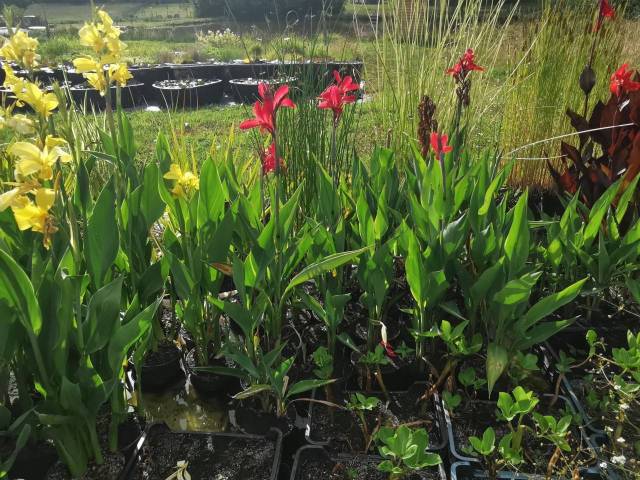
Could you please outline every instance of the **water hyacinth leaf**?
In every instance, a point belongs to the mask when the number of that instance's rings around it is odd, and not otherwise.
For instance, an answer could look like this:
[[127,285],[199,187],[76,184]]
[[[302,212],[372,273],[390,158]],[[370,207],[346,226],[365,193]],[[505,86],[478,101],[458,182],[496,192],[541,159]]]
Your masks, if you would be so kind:
[[87,232],[85,245],[86,253],[87,268],[94,284],[98,288],[102,286],[107,273],[115,261],[119,247],[119,237],[115,209],[115,195],[113,191],[113,183],[109,182],[103,189],[99,196],[87,225]]
[[32,285],[24,271],[18,265],[11,256],[4,251],[0,249],[0,299],[4,300],[8,306],[14,310],[22,325],[30,334],[37,335],[40,333],[42,326],[42,320],[41,311]]
[[285,290],[285,294],[297,286],[306,282],[318,276],[336,269],[355,259],[365,252],[371,250],[371,247],[365,247],[357,250],[339,253],[328,256],[319,261],[308,266],[292,279]]
[[487,352],[486,366],[488,390],[490,395],[496,382],[504,372],[509,362],[507,349],[493,342],[488,345]]

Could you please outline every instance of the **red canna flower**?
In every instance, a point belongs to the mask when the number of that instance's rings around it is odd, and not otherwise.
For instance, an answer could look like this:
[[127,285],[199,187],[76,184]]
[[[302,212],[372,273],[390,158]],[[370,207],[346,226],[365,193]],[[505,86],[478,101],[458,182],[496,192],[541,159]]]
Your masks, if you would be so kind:
[[332,109],[334,116],[334,122],[337,122],[343,111],[344,105],[354,103],[357,97],[351,93],[359,90],[359,85],[353,81],[352,76],[346,76],[342,78],[336,69],[333,73],[336,83],[328,87],[320,94],[318,108],[323,109]]
[[614,19],[615,17],[615,13],[614,9],[610,5],[608,0],[599,0],[599,12],[597,21],[593,31],[598,32],[601,28],[605,18]]
[[438,158],[443,154],[450,153],[453,149],[453,147],[448,145],[448,135],[444,134],[441,135],[436,132],[432,132],[430,137],[430,141],[431,147],[435,153]]
[[[261,158],[262,162],[262,166],[263,174],[266,175],[276,170],[276,146],[275,141],[265,150]],[[280,165],[281,170],[284,166],[284,162],[282,158],[278,158]]]
[[640,90],[640,82],[633,81],[632,77],[635,72],[627,70],[629,64],[625,63],[611,76],[610,89],[611,93],[619,97],[628,92]]
[[453,67],[448,69],[446,73],[452,76],[459,81],[464,80],[469,72],[474,71],[484,71],[484,68],[476,64],[475,63],[475,55],[473,49],[467,49],[463,56],[460,59]]
[[289,87],[283,84],[273,95],[268,84],[263,82],[258,85],[258,90],[261,100],[256,101],[253,109],[255,118],[244,121],[240,125],[240,129],[245,130],[258,127],[264,132],[268,132],[272,135],[275,135],[276,114],[279,107],[295,108],[295,104],[287,96],[289,92]]

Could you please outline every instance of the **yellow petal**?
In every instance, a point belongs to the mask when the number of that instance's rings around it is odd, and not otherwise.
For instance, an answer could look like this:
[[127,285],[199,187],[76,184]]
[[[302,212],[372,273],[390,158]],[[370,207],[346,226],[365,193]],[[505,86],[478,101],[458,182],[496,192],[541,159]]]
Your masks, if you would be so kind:
[[94,59],[87,57],[79,57],[73,60],[73,65],[77,72],[82,73],[94,72],[100,69],[99,65]]
[[21,188],[17,187],[1,194],[0,195],[0,212],[3,211],[12,206],[17,205],[16,201],[19,197],[20,193],[20,189]]
[[53,189],[45,188],[39,188],[36,193],[36,205],[40,208],[48,212],[48,211],[53,205],[55,201],[55,192]]
[[170,165],[170,171],[165,174],[163,178],[170,180],[179,180],[182,178],[183,174],[181,168],[178,164],[174,163]]
[[21,176],[28,176],[40,171],[44,163],[41,150],[36,146],[27,142],[17,142],[9,147],[8,152],[11,155],[17,157],[16,170]]

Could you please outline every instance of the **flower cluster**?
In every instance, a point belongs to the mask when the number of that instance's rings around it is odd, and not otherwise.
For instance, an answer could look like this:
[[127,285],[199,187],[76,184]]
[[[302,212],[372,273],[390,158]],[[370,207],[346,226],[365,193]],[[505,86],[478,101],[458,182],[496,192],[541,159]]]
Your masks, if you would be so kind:
[[85,56],[74,59],[73,64],[77,71],[82,74],[91,86],[99,91],[104,96],[111,83],[116,83],[121,86],[125,86],[127,82],[132,76],[125,63],[121,63],[122,52],[126,49],[126,45],[120,39],[121,30],[113,24],[113,20],[104,10],[97,10],[98,22],[85,23],[79,32],[80,42],[83,46],[90,47],[96,56]]
[[253,108],[254,118],[243,121],[240,125],[240,130],[246,130],[254,128],[259,128],[261,132],[270,134],[272,140],[268,149],[261,155],[263,172],[267,173],[278,170],[279,165],[282,165],[282,159],[278,157],[278,161],[276,161],[276,154],[277,150],[276,143],[276,124],[277,112],[281,107],[292,108],[296,108],[293,102],[288,96],[290,88],[286,85],[282,85],[274,94],[267,83],[262,82],[258,86],[258,92],[261,100],[256,101]]
[[343,79],[338,71],[334,71],[333,74],[336,83],[329,86],[321,93],[318,108],[323,109],[332,110],[334,117],[334,124],[338,122],[342,114],[345,105],[354,103],[357,99],[354,93],[360,89],[359,85],[353,81],[352,76],[345,76]]
[[595,32],[599,32],[606,18],[607,19],[615,19],[615,12],[607,0],[599,0],[599,8],[598,17],[595,24],[594,29]]
[[633,80],[634,72],[627,69],[629,64],[625,63],[617,70],[612,75],[610,81],[610,91],[619,98],[625,94],[634,91],[640,91],[640,82]]
[[454,66],[446,70],[446,74],[451,75],[455,80],[458,86],[456,92],[460,102],[464,107],[469,106],[470,102],[470,94],[471,84],[467,74],[473,71],[484,71],[484,68],[475,63],[475,55],[473,50],[469,48]]
[[43,242],[46,247],[50,247],[51,235],[57,230],[54,219],[50,212],[55,200],[56,188],[50,188],[54,183],[54,168],[57,163],[70,163],[72,158],[67,148],[67,142],[60,138],[48,135],[43,143],[35,142],[20,141],[13,144],[8,148],[7,153],[16,161],[14,170],[15,182],[9,184],[14,187],[0,195],[0,211],[11,208],[18,226],[20,230],[32,230],[43,234]]
[[456,81],[461,82],[465,80],[468,74],[472,71],[484,71],[484,68],[475,64],[475,55],[473,49],[468,48],[466,51],[457,63],[451,68],[447,69],[446,73],[454,77]]
[[175,181],[174,186],[171,192],[176,198],[186,198],[195,190],[199,190],[199,177],[194,173],[190,171],[183,171],[181,167],[178,164],[174,163],[170,165],[170,169],[164,176],[165,179]]
[[0,48],[0,56],[7,60],[16,62],[27,69],[34,69],[38,64],[40,57],[36,52],[39,43],[37,39],[29,37],[28,32],[19,30],[13,35],[5,41],[4,45]]
[[[8,147],[7,153],[14,162],[14,181],[5,183],[10,189],[0,194],[0,211],[11,208],[19,230],[32,230],[42,234],[45,247],[50,247],[52,234],[57,230],[54,217],[50,212],[56,197],[56,175],[53,171],[57,165],[71,162],[72,158],[65,140],[52,135],[48,135],[50,116],[60,103],[54,93],[44,91],[39,84],[17,76],[9,64],[5,62],[3,66],[6,76],[4,85],[16,98],[15,105],[7,106],[0,114],[0,128],[10,128],[19,135],[31,135],[38,132],[38,137],[17,141]],[[27,33],[18,30],[0,49],[0,53],[5,59],[16,61],[29,70],[36,66],[39,57],[36,50],[38,44],[37,40],[29,38]],[[23,114],[13,114],[13,107],[28,104],[36,114],[37,122]]]

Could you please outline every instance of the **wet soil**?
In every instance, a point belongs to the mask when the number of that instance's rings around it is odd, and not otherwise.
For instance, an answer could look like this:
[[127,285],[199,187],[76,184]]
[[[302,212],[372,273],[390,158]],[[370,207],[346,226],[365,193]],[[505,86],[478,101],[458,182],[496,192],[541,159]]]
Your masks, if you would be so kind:
[[140,461],[134,469],[130,478],[134,480],[152,480],[165,479],[176,471],[177,462],[184,461],[188,462],[187,470],[192,478],[200,480],[271,480],[272,470],[276,448],[275,442],[258,439],[231,437],[216,435],[176,433],[155,433],[150,436],[142,448]]
[[[389,474],[381,472],[376,468],[382,459],[374,458],[363,456],[341,456],[338,458],[332,458],[327,455],[319,454],[312,450],[313,453],[303,456],[300,463],[294,480],[388,480]],[[440,478],[438,471],[436,469],[409,475],[404,480],[434,480]]]
[[[456,451],[460,454],[466,456],[475,456],[472,451],[468,439],[471,435],[481,438],[486,428],[490,426],[495,430],[497,444],[502,437],[510,432],[507,422],[498,420],[497,407],[495,402],[481,401],[467,401],[457,408],[452,419],[453,439]],[[528,474],[536,474],[545,475],[548,463],[555,450],[555,446],[546,440],[537,438],[530,433],[536,430],[531,416],[524,421],[528,428],[524,437],[525,465],[521,466],[519,470]],[[592,465],[596,462],[593,454],[582,437],[579,429],[573,427],[568,438],[571,449],[570,454],[562,457],[565,461],[576,457],[576,464],[585,467]],[[545,415],[551,415],[558,419],[565,415],[573,413],[568,406],[560,398],[554,406],[550,406],[547,399],[542,399],[535,411]],[[561,468],[563,460],[559,460],[558,467]]]
[[[410,424],[415,428],[425,428],[428,432],[431,446],[442,444],[443,440],[437,417],[436,406],[432,399],[427,402],[417,403],[418,398],[424,393],[425,387],[416,385],[407,392],[390,393],[390,400],[387,404],[383,393],[377,393],[367,396],[375,396],[382,401],[375,410],[365,412],[365,418],[370,431],[378,425],[395,427],[404,424]],[[342,453],[363,453],[365,448],[363,435],[359,421],[355,415],[348,411],[331,407],[317,403],[313,403],[310,430],[310,439],[317,442],[329,442],[327,449],[333,452]],[[344,406],[349,395],[340,394],[331,402]],[[324,393],[317,392],[320,400],[325,398]],[[371,447],[369,452],[374,453]]]

